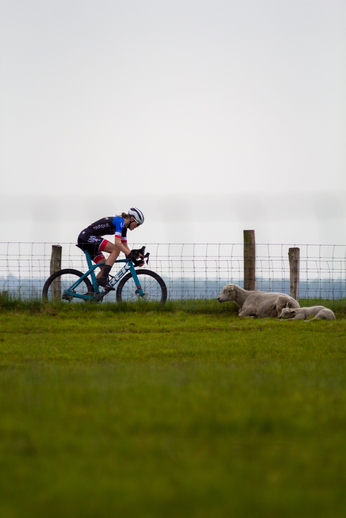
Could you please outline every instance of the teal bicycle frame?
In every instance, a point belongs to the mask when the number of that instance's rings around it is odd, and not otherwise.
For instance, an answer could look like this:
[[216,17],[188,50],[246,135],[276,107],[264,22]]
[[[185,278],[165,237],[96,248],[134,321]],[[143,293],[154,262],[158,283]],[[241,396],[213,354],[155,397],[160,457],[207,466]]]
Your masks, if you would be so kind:
[[[65,291],[63,297],[66,298],[72,297],[87,300],[101,300],[109,291],[101,287],[97,283],[95,273],[95,269],[105,264],[105,262],[103,262],[93,265],[88,251],[84,250],[89,269],[85,274],[81,277]],[[126,273],[130,272],[133,278],[138,291],[138,294],[143,297],[145,295],[141,287],[133,262],[126,259],[115,260],[115,263],[125,263],[123,267],[117,272],[115,276],[110,276],[109,284],[114,288]],[[90,276],[94,292],[92,295],[85,295],[76,293],[74,290],[87,276]]]

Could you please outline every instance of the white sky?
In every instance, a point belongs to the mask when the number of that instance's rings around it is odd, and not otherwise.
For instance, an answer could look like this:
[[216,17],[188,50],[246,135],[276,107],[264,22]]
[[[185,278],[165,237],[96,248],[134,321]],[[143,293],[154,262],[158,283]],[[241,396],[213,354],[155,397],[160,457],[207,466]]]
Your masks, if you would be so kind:
[[342,0],[1,0],[0,141],[1,190],[0,197],[0,241],[74,242],[81,229],[99,218],[117,214],[135,204],[145,212],[146,224],[130,237],[136,242],[242,242],[243,229],[254,229],[258,243],[346,244],[346,3]]

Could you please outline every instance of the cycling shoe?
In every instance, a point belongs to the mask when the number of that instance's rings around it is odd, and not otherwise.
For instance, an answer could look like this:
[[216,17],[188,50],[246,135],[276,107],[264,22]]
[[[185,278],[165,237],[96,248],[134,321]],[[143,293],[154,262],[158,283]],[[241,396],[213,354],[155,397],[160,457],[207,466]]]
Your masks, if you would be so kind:
[[115,291],[115,288],[111,285],[107,279],[104,279],[100,278],[102,279],[97,279],[97,284],[105,288],[105,290],[111,291]]

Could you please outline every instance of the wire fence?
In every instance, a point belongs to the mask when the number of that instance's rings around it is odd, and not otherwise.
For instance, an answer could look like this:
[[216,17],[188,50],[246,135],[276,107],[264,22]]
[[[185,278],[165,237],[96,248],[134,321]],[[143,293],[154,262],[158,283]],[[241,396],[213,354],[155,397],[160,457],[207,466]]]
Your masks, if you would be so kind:
[[[169,300],[202,299],[215,299],[226,284],[233,283],[243,286],[244,270],[244,243],[201,244],[195,243],[148,243],[146,251],[150,252],[149,268],[161,275],[167,284]],[[300,278],[299,297],[304,298],[337,300],[346,298],[346,245],[256,244],[256,285],[258,290],[290,294],[290,273],[288,253],[290,247],[300,247]],[[84,272],[87,268],[84,253],[72,243],[20,243],[0,242],[0,291],[26,299],[40,297],[45,280],[49,277],[52,244],[62,246],[62,268],[72,268]],[[134,244],[132,248],[138,248],[143,244]],[[110,292],[107,299],[112,301]],[[116,265],[112,268],[116,271]]]

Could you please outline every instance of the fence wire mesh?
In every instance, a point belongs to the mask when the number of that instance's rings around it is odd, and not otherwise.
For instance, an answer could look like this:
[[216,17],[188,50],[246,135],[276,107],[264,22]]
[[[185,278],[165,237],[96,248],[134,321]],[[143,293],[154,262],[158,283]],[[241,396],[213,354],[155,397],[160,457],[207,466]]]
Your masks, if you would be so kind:
[[[161,275],[167,284],[169,300],[204,299],[215,299],[225,284],[234,283],[243,286],[244,268],[244,248],[242,243],[207,244],[203,243],[148,243],[146,251],[150,252],[149,268]],[[291,247],[298,247],[300,251],[300,274],[299,297],[318,299],[342,299],[346,297],[346,246],[340,245],[256,244],[256,289],[272,292],[290,293],[290,270],[288,252]],[[45,280],[49,277],[52,246],[57,244],[62,247],[62,268],[72,268],[85,272],[87,268],[84,254],[72,243],[22,243],[0,242],[0,291],[26,299],[40,297]],[[138,248],[143,244],[132,244],[133,248]]]

